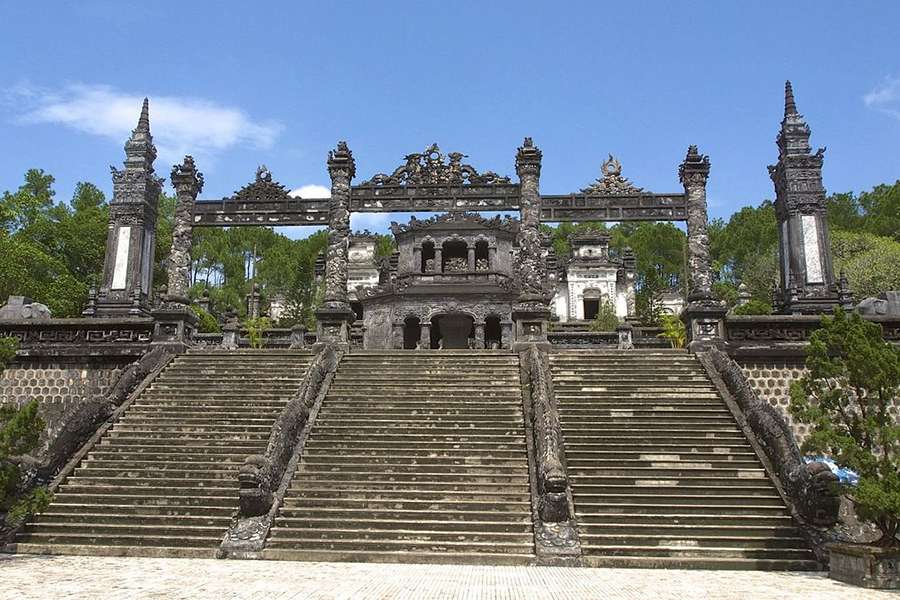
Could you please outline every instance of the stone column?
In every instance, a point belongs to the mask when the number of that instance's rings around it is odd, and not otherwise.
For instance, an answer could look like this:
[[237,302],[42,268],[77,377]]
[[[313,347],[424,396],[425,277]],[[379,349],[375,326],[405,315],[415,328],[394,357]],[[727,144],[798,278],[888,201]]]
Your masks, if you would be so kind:
[[[174,351],[180,351],[191,342],[199,320],[189,306],[188,290],[190,286],[191,252],[192,244],[192,211],[194,202],[203,185],[203,175],[196,169],[192,156],[186,156],[182,164],[173,166],[171,180],[176,192],[175,221],[167,273],[168,281],[166,292],[160,305],[152,310],[154,322],[154,343],[172,345]],[[208,292],[206,298],[208,304]]]
[[172,168],[171,181],[176,193],[175,215],[171,248],[168,266],[168,302],[188,303],[188,290],[190,286],[192,235],[192,210],[198,194],[202,190],[204,182],[203,175],[196,169],[193,158],[189,155],[184,158],[183,163]]
[[475,323],[475,349],[485,349],[485,335],[484,331],[485,327],[484,323]]
[[332,182],[330,204],[330,216],[326,257],[325,292],[324,302],[316,312],[317,320],[317,343],[337,344],[349,348],[349,326],[356,318],[349,304],[347,287],[350,226],[350,216],[349,205],[351,186],[351,181],[355,174],[355,162],[346,142],[340,141],[335,150],[329,152],[328,169]]
[[420,322],[420,349],[430,349],[431,345],[431,322]]
[[434,267],[434,273],[442,273],[443,271],[442,251],[442,247],[435,244],[434,256],[434,260],[435,264]]
[[475,272],[475,247],[470,245],[467,249],[467,260],[468,264],[467,268],[469,272]]
[[688,346],[693,351],[701,351],[724,342],[724,319],[727,310],[723,302],[716,300],[712,293],[712,276],[710,264],[706,191],[706,186],[710,169],[709,157],[700,154],[696,146],[691,145],[679,170],[679,178],[684,187],[687,203],[688,276],[688,302],[681,316],[686,325]]
[[540,240],[539,226],[540,216],[540,200],[539,183],[542,153],[533,143],[532,138],[525,138],[523,146],[518,149],[516,160],[516,170],[520,183],[520,229],[518,235],[519,254],[516,274],[520,288],[519,296],[513,308],[512,318],[515,323],[514,349],[532,343],[537,343],[548,349],[547,334],[548,324],[551,314],[549,303],[552,295],[545,291],[546,270]]

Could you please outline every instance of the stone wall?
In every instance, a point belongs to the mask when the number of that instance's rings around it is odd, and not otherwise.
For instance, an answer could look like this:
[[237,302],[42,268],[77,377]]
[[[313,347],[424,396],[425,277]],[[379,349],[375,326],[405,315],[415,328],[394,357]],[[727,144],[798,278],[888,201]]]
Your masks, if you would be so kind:
[[0,404],[11,404],[21,406],[33,399],[38,400],[40,413],[47,424],[47,429],[42,437],[42,442],[53,439],[59,431],[62,416],[75,405],[94,398],[105,396],[122,371],[134,359],[127,357],[123,359],[105,358],[101,360],[81,359],[71,359],[29,358],[12,363],[0,375]]
[[[796,436],[798,444],[802,444],[807,434],[808,426],[801,424],[795,423],[788,410],[790,399],[790,388],[791,382],[807,374],[803,358],[789,358],[773,359],[749,358],[738,360],[744,374],[758,395],[780,410]],[[891,410],[894,417],[900,423],[900,407],[895,405]]]
[[798,444],[802,443],[807,433],[807,426],[795,423],[788,410],[790,399],[790,386],[791,382],[803,376],[807,372],[802,358],[789,358],[772,360],[759,358],[749,358],[738,361],[745,376],[758,395],[780,411],[796,436]]

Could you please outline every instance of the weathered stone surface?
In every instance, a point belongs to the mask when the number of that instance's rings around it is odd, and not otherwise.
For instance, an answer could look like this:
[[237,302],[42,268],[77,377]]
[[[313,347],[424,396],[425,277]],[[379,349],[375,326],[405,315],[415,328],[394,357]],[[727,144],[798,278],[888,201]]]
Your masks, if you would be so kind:
[[30,298],[23,296],[9,296],[6,303],[0,307],[0,320],[44,320],[48,319],[52,316],[49,308],[44,304],[33,302]]
[[192,211],[194,202],[204,183],[203,176],[197,169],[191,156],[185,156],[183,163],[173,167],[171,175],[172,184],[176,191],[175,217],[172,238],[171,250],[168,261],[168,280],[167,291],[170,300],[174,299],[187,301],[190,284],[192,237]]

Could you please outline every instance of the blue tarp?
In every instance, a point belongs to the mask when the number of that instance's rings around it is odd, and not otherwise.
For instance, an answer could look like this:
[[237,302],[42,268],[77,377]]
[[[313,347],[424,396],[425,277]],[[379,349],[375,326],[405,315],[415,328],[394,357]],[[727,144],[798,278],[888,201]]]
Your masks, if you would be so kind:
[[859,479],[859,475],[855,472],[847,468],[841,467],[830,458],[822,456],[804,456],[804,463],[820,462],[828,466],[831,471],[838,477],[841,484],[854,486],[858,484]]

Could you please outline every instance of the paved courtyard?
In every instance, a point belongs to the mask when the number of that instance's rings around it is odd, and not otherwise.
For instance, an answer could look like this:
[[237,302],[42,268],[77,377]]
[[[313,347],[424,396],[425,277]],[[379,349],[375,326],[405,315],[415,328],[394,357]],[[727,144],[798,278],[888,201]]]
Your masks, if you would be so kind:
[[876,592],[837,583],[818,573],[769,573],[759,572],[564,568],[538,567],[495,567],[256,561],[226,561],[190,559],[114,558],[52,556],[0,556],[0,600],[139,599],[345,599],[428,599],[505,600],[534,599],[549,600],[650,598],[656,600],[676,599],[755,600],[791,599],[842,600],[900,598],[900,593]]

